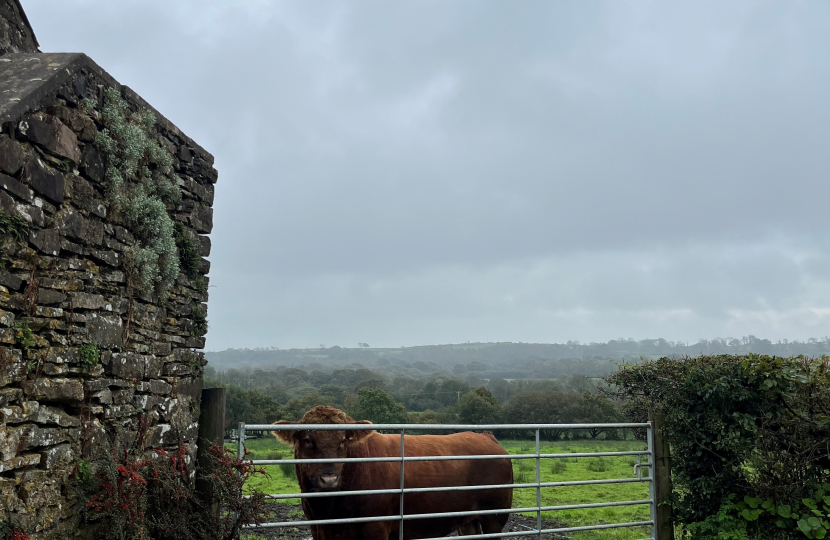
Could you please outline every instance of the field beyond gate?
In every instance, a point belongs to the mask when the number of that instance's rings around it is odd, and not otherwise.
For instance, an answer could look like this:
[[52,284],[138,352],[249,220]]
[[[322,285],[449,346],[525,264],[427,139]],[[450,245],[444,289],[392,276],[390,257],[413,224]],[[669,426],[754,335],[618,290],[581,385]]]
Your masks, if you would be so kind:
[[[541,482],[549,482],[634,478],[635,456],[609,456],[541,459]],[[648,482],[633,482],[622,484],[585,485],[542,488],[542,506],[552,506],[649,499]],[[542,512],[543,518],[554,522],[553,527],[573,527],[612,523],[646,521],[650,519],[648,505],[639,505]],[[541,441],[540,452],[557,454],[640,451],[645,449],[645,442],[630,440],[567,440],[565,441]],[[256,478],[248,487],[270,494],[298,493],[300,489],[292,474],[293,465],[265,465],[271,478]],[[651,531],[646,527],[638,527],[565,533],[561,538],[572,538],[576,540],[630,540],[648,538]],[[293,459],[293,449],[276,441],[272,436],[244,441],[252,459]],[[513,466],[516,483],[535,483],[535,460],[515,460]],[[501,445],[511,454],[531,454],[535,452],[535,440],[502,440]],[[514,489],[514,507],[531,507],[536,505],[536,489]],[[250,538],[279,538],[277,530],[252,531]],[[299,505],[299,499],[288,499],[274,504]],[[289,519],[304,520],[301,511],[295,510]],[[643,475],[647,476],[647,469],[643,468]]]

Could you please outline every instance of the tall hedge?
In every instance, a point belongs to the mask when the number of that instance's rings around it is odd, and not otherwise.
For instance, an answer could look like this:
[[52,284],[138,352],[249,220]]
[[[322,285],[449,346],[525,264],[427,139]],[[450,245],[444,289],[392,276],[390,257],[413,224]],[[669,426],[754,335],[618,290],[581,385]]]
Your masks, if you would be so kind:
[[632,418],[641,419],[650,408],[663,413],[666,419],[665,432],[671,446],[676,518],[690,537],[731,539],[754,538],[823,538],[830,528],[830,364],[829,358],[778,358],[758,355],[740,356],[723,355],[676,359],[664,358],[639,364],[624,364],[609,380],[617,397],[627,401],[625,408]]

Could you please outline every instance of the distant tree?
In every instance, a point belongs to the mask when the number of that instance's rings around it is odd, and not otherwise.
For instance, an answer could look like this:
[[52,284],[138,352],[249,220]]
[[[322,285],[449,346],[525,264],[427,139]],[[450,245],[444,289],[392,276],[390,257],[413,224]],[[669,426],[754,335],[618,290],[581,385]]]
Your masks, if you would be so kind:
[[226,427],[233,428],[240,422],[251,423],[270,423],[282,418],[283,410],[279,403],[255,390],[247,391],[237,386],[227,386],[226,391]]
[[386,385],[385,381],[379,378],[370,379],[358,382],[355,386],[355,390],[358,391],[363,388],[374,388],[379,389],[386,390]]
[[330,396],[322,396],[316,393],[310,393],[301,398],[291,400],[283,407],[283,418],[292,421],[301,419],[304,414],[314,407],[322,405],[336,406],[335,400]]
[[[607,423],[624,422],[625,420],[622,414],[611,400],[604,396],[586,392],[581,397],[574,409],[574,421],[578,423]],[[587,429],[590,438],[595,439],[605,431],[607,437],[609,430],[598,428]]]
[[369,348],[370,346],[368,343],[360,342],[357,344],[359,348]]
[[402,404],[397,402],[382,389],[372,388],[362,388],[358,391],[357,398],[357,405],[352,415],[355,419],[362,420],[369,420],[375,423],[406,423],[408,419],[405,408]]
[[[533,424],[550,423],[554,424],[572,422],[572,416],[574,395],[561,392],[523,392],[512,397],[503,405],[503,416],[506,422],[519,424],[528,423]],[[560,438],[564,430],[542,430],[542,436],[555,440]],[[530,432],[515,434],[522,436],[529,436]]]
[[469,392],[462,397],[458,409],[460,422],[468,424],[487,424],[496,423],[500,417],[501,408],[498,402],[489,390],[483,387],[479,387]]

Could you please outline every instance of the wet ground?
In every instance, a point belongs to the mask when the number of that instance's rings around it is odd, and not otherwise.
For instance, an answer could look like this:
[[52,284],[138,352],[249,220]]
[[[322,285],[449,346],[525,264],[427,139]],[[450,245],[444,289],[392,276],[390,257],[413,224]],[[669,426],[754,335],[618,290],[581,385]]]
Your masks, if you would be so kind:
[[[242,536],[242,540],[258,538],[264,538],[270,540],[311,540],[311,535],[308,527],[287,527],[278,529],[274,528],[259,529]],[[272,504],[273,510],[267,521],[300,521],[305,519],[300,505]],[[536,518],[514,514],[510,516],[503,532],[515,532],[536,530]],[[562,527],[567,526],[554,520],[542,519],[543,529]],[[565,537],[550,535],[542,535],[543,540],[559,540]],[[536,538],[531,536],[518,538]],[[451,536],[457,536],[454,532]]]

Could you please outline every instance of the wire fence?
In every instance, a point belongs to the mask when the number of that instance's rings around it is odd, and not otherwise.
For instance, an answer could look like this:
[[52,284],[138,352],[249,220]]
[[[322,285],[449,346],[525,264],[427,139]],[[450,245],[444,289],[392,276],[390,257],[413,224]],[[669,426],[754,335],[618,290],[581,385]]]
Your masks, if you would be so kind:
[[[502,424],[480,425],[448,424],[279,424],[278,429],[288,431],[364,431],[368,429],[400,433],[400,454],[395,456],[319,459],[252,460],[253,465],[349,463],[400,463],[400,483],[396,488],[365,490],[350,490],[280,494],[272,494],[267,497],[275,500],[365,496],[370,495],[400,495],[399,513],[391,515],[275,522],[270,522],[246,526],[250,528],[271,528],[352,524],[391,521],[399,521],[398,538],[404,540],[404,522],[414,520],[449,518],[517,513],[536,513],[536,528],[526,531],[463,535],[470,539],[526,537],[535,536],[541,540],[542,535],[618,528],[650,527],[650,540],[658,540],[656,531],[655,476],[651,470],[644,475],[642,469],[654,469],[654,432],[653,423],[644,423],[567,424]],[[443,486],[411,488],[405,486],[405,465],[410,462],[441,461],[463,461],[491,460],[535,460],[536,481],[527,483]],[[439,430],[453,432],[465,431],[528,430],[535,432],[535,453],[506,455],[447,455],[436,456],[406,455],[404,434],[426,430]],[[536,489],[536,505],[528,507],[457,512],[408,513],[406,509],[406,494],[413,494],[505,489]],[[541,453],[540,434],[543,430],[584,430],[589,429],[645,429],[647,448],[641,451],[574,453]],[[552,482],[541,482],[541,459],[566,459],[582,457],[610,457],[614,456],[636,456],[638,462],[634,467],[636,477],[630,478]],[[649,489],[648,499],[549,506],[542,506],[542,488],[584,485],[621,484],[647,481]],[[626,506],[649,505],[649,520],[573,527],[542,528],[542,512]],[[276,430],[273,424],[251,424],[239,423],[237,455],[243,460],[245,453],[245,433]],[[439,540],[435,537],[421,540]]]

